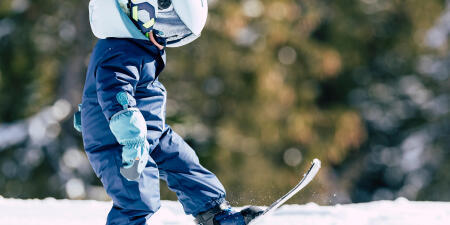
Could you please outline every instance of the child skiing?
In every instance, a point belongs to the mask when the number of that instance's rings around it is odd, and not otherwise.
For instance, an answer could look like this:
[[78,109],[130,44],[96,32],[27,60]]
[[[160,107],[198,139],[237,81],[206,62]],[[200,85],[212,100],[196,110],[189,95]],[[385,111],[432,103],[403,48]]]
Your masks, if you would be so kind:
[[109,196],[113,199],[113,206],[108,215],[107,225],[144,225],[160,207],[159,179],[165,180],[171,190],[175,192],[186,213],[195,216],[197,224],[208,225],[244,225],[262,213],[257,207],[249,207],[239,212],[233,211],[225,199],[226,195],[224,188],[215,175],[200,165],[198,158],[192,148],[165,123],[166,91],[163,85],[158,81],[158,77],[165,66],[165,47],[177,47],[185,45],[198,38],[205,24],[208,10],[206,0],[91,0],[89,6],[91,27],[94,35],[100,39],[93,50],[88,68],[81,106],[81,125],[77,120],[75,125],[81,129],[85,149],[90,162],[96,174],[100,179]]

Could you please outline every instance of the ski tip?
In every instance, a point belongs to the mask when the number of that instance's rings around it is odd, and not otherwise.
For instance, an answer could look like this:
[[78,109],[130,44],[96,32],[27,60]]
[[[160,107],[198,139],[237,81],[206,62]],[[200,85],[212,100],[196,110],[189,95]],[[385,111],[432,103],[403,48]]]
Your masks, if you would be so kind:
[[314,165],[318,165],[319,169],[321,166],[321,161],[319,159],[315,158],[312,163]]

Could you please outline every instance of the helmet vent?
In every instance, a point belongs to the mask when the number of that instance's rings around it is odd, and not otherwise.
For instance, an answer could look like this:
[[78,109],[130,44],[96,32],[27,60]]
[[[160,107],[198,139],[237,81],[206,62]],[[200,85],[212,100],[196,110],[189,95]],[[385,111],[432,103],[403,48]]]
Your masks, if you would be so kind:
[[158,0],[158,8],[162,10],[165,9],[169,8],[171,6],[172,2],[171,0]]

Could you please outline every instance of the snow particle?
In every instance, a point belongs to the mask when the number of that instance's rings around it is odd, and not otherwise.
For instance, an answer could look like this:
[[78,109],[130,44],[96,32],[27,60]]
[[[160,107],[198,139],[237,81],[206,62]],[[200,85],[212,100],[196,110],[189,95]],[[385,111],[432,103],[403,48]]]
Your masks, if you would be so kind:
[[29,149],[25,154],[24,158],[24,162],[27,166],[34,167],[40,165],[41,162],[43,161],[44,157],[42,150],[37,148],[38,149]]
[[66,192],[69,198],[72,199],[77,199],[84,198],[85,196],[85,189],[84,184],[82,180],[77,178],[72,178],[67,182],[65,186]]
[[296,60],[297,58],[297,54],[294,48],[287,46],[285,46],[280,49],[278,53],[278,58],[281,63],[285,65],[289,65],[293,64]]
[[240,29],[239,30],[235,40],[236,44],[240,45],[241,46],[250,46],[254,44],[258,39],[260,36],[259,32],[253,27],[251,26],[247,26]]
[[14,0],[13,2],[12,0],[11,7],[12,11],[16,12],[17,13],[21,13],[28,9],[30,4],[29,1],[30,0]]
[[73,41],[75,39],[76,33],[76,28],[74,24],[67,21],[66,21],[62,23],[59,31],[59,35],[64,41],[69,42]]
[[215,77],[211,77],[213,78],[210,78],[205,81],[204,88],[206,93],[212,96],[216,96],[222,93],[224,89],[223,81],[219,78]]
[[283,156],[284,162],[288,165],[293,167],[297,166],[301,163],[302,159],[302,154],[300,150],[296,148],[290,148],[285,151]]
[[28,131],[31,138],[34,142],[38,142],[44,139],[45,138],[45,134],[46,128],[44,121],[40,117],[36,117],[31,120],[28,129]]
[[47,137],[53,139],[55,138],[60,134],[61,130],[61,126],[57,123],[51,123],[53,124],[49,124],[46,128],[46,133],[45,133]]
[[3,19],[1,20],[0,21],[0,38],[2,38],[2,37],[10,34],[14,31],[15,27],[15,26],[14,22],[10,19]]
[[242,6],[243,12],[247,17],[251,17],[256,18],[261,16],[264,10],[264,5],[258,0],[247,0],[242,3]]
[[75,169],[79,167],[83,164],[84,158],[82,152],[75,148],[70,148],[64,153],[63,157],[63,161],[66,166],[70,168]]
[[394,198],[394,193],[392,193],[389,189],[385,188],[378,188],[373,195],[373,201],[386,200],[393,200]]
[[11,160],[6,160],[2,165],[2,166],[1,170],[3,175],[7,178],[11,178],[16,176],[17,175],[18,167],[15,162]]
[[55,103],[52,107],[52,112],[54,117],[59,121],[60,121],[69,115],[69,114],[71,110],[71,105],[67,100],[63,99],[59,99],[59,100],[55,102]]

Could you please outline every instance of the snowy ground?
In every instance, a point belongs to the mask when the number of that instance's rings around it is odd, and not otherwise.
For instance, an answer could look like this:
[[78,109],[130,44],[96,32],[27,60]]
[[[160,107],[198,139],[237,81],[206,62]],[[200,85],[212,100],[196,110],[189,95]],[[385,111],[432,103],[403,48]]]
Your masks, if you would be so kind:
[[[395,201],[381,201],[369,203],[331,206],[319,206],[312,203],[305,205],[287,205],[278,210],[275,214],[256,222],[255,225],[361,225],[442,225],[450,224],[450,203],[438,202],[411,202],[404,199],[399,199]],[[104,224],[107,213],[112,203],[110,202],[61,200],[48,199],[44,200],[27,200],[5,199],[0,197],[0,225],[73,225],[99,225]],[[180,204],[176,202],[163,201],[161,210],[153,216],[150,225],[194,225],[192,217],[184,215]]]

